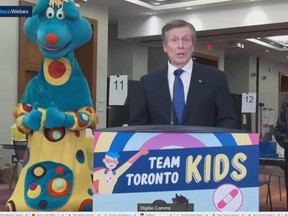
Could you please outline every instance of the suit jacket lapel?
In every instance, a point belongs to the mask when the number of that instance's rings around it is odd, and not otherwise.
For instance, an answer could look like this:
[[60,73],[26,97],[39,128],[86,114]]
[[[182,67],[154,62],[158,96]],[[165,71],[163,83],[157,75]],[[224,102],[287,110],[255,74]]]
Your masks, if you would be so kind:
[[169,88],[168,81],[168,74],[167,76],[168,70],[168,66],[167,66],[161,70],[157,75],[157,81],[159,89],[159,96],[160,94],[163,100],[161,100],[164,104],[160,105],[167,107],[167,106],[171,106],[172,101],[171,100]]
[[187,118],[188,113],[190,114],[188,115],[193,115],[194,109],[193,103],[195,103],[196,102],[198,97],[199,97],[199,92],[201,92],[205,83],[205,78],[200,68],[196,62],[193,62],[192,76],[191,77],[190,84],[188,92],[187,99],[183,115],[184,122],[185,122],[185,118]]

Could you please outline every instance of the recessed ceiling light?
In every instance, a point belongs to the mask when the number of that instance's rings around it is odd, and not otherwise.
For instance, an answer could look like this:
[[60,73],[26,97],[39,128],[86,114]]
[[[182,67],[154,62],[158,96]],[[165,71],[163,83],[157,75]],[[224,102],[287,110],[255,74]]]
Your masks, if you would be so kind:
[[265,50],[265,52],[269,53],[271,51],[269,50]]
[[271,37],[255,38],[249,38],[245,40],[247,40],[251,42],[253,42],[272,49],[280,51],[287,51],[288,45],[288,35],[284,35],[286,36],[275,36]]
[[189,10],[193,9],[190,7],[185,8],[188,10]]
[[146,15],[152,15],[152,13],[150,12],[145,12]]
[[160,5],[160,2],[154,2],[156,3],[152,3],[157,6],[158,5]]

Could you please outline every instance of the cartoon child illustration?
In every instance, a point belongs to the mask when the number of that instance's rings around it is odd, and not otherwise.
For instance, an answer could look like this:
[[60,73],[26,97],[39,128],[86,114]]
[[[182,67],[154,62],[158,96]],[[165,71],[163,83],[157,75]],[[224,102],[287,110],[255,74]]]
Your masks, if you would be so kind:
[[103,164],[104,163],[106,168],[99,169],[95,171],[93,175],[94,185],[94,193],[99,194],[109,194],[113,193],[114,186],[116,185],[118,179],[123,173],[129,169],[131,165],[143,155],[147,155],[149,151],[145,148],[142,148],[126,162],[119,167],[120,168],[115,169],[119,163],[118,159],[120,156],[119,154],[111,151],[106,152],[106,154],[103,160]]
[[173,205],[174,204],[173,206],[173,210],[176,211],[193,211],[194,209],[193,204],[190,204],[189,206],[189,200],[184,196],[180,194],[179,196],[176,192],[176,194],[174,198],[172,198]]
[[180,194],[179,196],[176,192],[176,194],[174,198],[172,198],[173,205],[174,204],[188,204],[189,202],[189,200],[187,198]]

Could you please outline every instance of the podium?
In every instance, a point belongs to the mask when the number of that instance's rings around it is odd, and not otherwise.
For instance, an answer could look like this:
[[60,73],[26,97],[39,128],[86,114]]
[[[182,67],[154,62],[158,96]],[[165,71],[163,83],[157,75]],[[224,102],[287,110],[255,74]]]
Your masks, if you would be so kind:
[[208,127],[157,125],[139,126],[119,127],[96,130],[94,132],[94,159],[93,182],[94,189],[93,200],[93,212],[159,212],[163,211],[214,212],[259,211],[259,191],[258,187],[259,153],[259,135],[255,133],[248,133],[244,131],[220,128]]

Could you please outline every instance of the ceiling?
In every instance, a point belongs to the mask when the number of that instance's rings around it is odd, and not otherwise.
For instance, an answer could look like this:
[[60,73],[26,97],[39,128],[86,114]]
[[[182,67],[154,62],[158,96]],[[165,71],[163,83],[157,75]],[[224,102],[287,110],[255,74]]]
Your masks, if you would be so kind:
[[[288,30],[288,23],[265,25],[255,27],[246,27],[231,29],[225,29],[214,31],[207,31],[198,33],[198,45],[208,46],[213,49],[215,48],[224,49],[226,55],[252,55],[273,61],[280,62],[288,65],[288,49],[284,48],[279,50],[279,45],[286,45],[287,41],[275,41],[271,43],[278,44],[278,50],[271,48],[273,46],[268,47],[247,40],[245,39],[261,37],[262,42],[267,40],[267,37],[287,34]],[[122,17],[145,16],[161,14],[187,10],[187,7],[199,8],[210,7],[217,7],[229,4],[246,4],[258,1],[268,1],[266,0],[189,0],[113,0],[87,0],[86,4],[95,3],[109,7],[109,22],[112,23],[117,22],[117,19]],[[160,37],[147,37],[143,38],[136,39],[149,46],[161,46]]]

